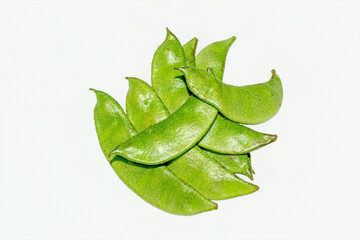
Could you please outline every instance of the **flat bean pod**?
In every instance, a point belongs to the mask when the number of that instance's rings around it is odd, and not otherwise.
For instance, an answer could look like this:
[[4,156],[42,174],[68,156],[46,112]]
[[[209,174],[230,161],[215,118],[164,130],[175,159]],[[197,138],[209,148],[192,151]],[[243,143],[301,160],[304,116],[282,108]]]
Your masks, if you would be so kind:
[[259,187],[243,180],[239,178],[223,167],[213,158],[208,155],[198,147],[196,146],[190,150],[178,159],[172,161],[167,167],[176,175],[188,183],[207,198],[215,200],[221,200],[253,193],[259,189]]
[[207,133],[198,144],[201,147],[209,150],[214,152],[226,154],[242,154],[247,153],[253,151],[270,143],[276,141],[277,136],[258,132],[239,124],[229,120],[220,115],[217,115],[216,119],[211,127]]
[[[234,175],[220,164],[214,159],[205,153],[198,147],[195,146],[193,148],[176,159],[168,163],[168,168],[179,177],[188,183],[203,195],[210,199],[225,199],[237,196],[248,194],[258,190],[258,187],[240,179]],[[139,79],[133,78],[128,78],[129,82],[129,90],[127,96],[127,112],[135,127],[147,128],[152,126],[157,121],[161,121],[165,118],[170,116],[169,111],[163,111],[161,105],[165,106],[154,90],[145,82]],[[153,121],[147,121],[148,118],[155,120]]]
[[[217,209],[217,204],[210,201],[204,197],[194,189],[175,175],[165,166],[158,166],[156,167],[137,164],[118,156],[111,161],[111,166],[122,181],[139,196],[152,205],[160,209],[173,214],[182,215],[191,215],[211,210]],[[103,92],[91,89],[96,93],[97,99],[97,103],[94,112],[94,117],[96,129],[99,140],[103,153],[107,157],[110,151],[118,144],[126,140],[137,133],[121,107],[112,97]]]
[[[130,120],[134,125],[137,131],[140,132],[153,125],[165,119],[170,115],[168,110],[161,100],[157,101],[150,101],[154,98],[159,98],[155,91],[148,91],[148,85],[140,79],[128,77],[129,85],[129,89],[126,98],[126,108],[127,114]],[[138,114],[138,112],[146,112],[146,114]],[[140,84],[143,82],[145,84]],[[146,117],[143,116],[146,115]]]
[[158,165],[169,161],[181,155],[193,147],[204,136],[211,126],[217,114],[216,109],[192,96],[191,96],[188,101],[168,118],[146,129],[115,148],[109,155],[110,159],[118,155],[135,162],[148,165]]
[[[156,90],[161,99],[168,98],[168,93],[172,93],[172,97],[175,101],[164,103],[168,109],[177,110],[182,104],[185,101],[190,97],[186,85],[179,86],[173,78],[166,77],[166,73],[161,73],[173,65],[171,62],[164,61],[158,56],[177,55],[176,52],[170,53],[171,49],[177,49],[181,46],[179,41],[174,41],[170,39],[177,39],[169,30],[168,35],[164,42],[157,50],[153,60],[153,65],[160,66],[157,70],[156,69],[158,76],[165,76],[161,78],[152,79],[152,84],[156,79],[156,83],[161,87],[161,91]],[[237,136],[239,132],[239,125],[233,122],[226,124],[213,124],[213,126],[223,126],[230,129],[224,129],[224,133],[232,133],[232,139],[226,139],[223,132],[217,130],[211,130],[212,134],[210,138],[206,139],[211,150],[212,143],[220,146],[219,147],[227,143],[218,141],[216,139],[223,139],[234,142],[238,141],[244,137],[252,137],[251,131],[248,131],[248,135],[241,132],[241,137]],[[204,54],[211,54],[214,58],[213,60],[209,61],[214,66],[218,66],[218,71],[222,73],[224,69],[226,54],[232,42],[232,38],[215,44],[209,47],[206,47],[203,51]],[[195,58],[196,45],[194,39],[188,43],[184,45],[185,58],[190,59]],[[237,147],[245,145],[240,143],[237,145],[231,145],[235,147],[228,152],[224,152],[229,154],[236,151],[243,153],[244,148],[239,148]],[[258,137],[254,142],[259,146],[258,142],[263,139],[260,135],[254,135]],[[229,162],[229,161],[222,162],[222,159],[215,159],[226,167],[225,164]],[[245,139],[248,143],[252,141],[250,140]],[[244,169],[244,171],[251,171],[248,169]],[[265,137],[265,141],[264,146],[266,143],[267,139]],[[164,48],[164,46],[168,46],[170,48]],[[162,65],[168,65],[168,67],[161,66]],[[212,72],[214,70],[210,69],[208,70]],[[249,145],[245,146],[250,149]],[[219,137],[215,135],[219,133]],[[163,97],[160,95],[165,94]],[[187,59],[186,62],[190,62]],[[233,166],[227,166],[230,168]],[[220,52],[220,50],[225,52]],[[221,60],[216,60],[217,58]]]
[[[156,51],[153,58],[152,65],[151,81],[153,87],[167,107],[171,114],[174,112],[187,101],[189,95],[184,78],[182,72],[173,68],[178,67],[186,66],[185,58],[185,54],[183,49],[179,41],[174,34],[172,34],[167,28],[167,35],[165,40],[159,47]],[[173,96],[177,96],[176,98]]]
[[189,66],[189,67],[176,68],[183,72],[185,76],[187,84],[192,93],[204,101],[215,107],[222,114],[229,119],[233,121],[245,124],[258,124],[266,121],[273,117],[279,110],[282,102],[283,94],[281,81],[274,70],[272,70],[272,76],[270,80],[264,83],[257,84],[238,87],[222,83],[204,70]]
[[[129,81],[129,90],[126,99],[126,110],[131,121],[137,130],[145,129],[165,119],[170,115],[164,104],[151,86],[150,86],[145,82],[136,78],[127,78]],[[235,123],[227,120],[220,116],[217,116],[215,121],[211,127],[207,134],[211,133],[204,141],[205,145],[212,149],[221,145],[227,144],[227,142],[235,142],[239,141],[239,143],[234,145],[232,149],[228,150],[229,152],[233,152],[238,148],[243,149],[242,138],[251,138],[255,137],[259,140],[264,139],[263,135]],[[204,151],[232,173],[239,173],[249,177],[251,179],[253,179],[252,175],[253,171],[251,165],[250,154],[245,154],[235,155],[221,154],[202,149]],[[267,140],[266,138],[265,138],[265,145]]]
[[195,54],[198,41],[197,37],[190,40],[190,41],[183,45],[183,50],[184,50],[186,66],[195,66]]
[[231,37],[231,38],[213,43],[207,46],[199,52],[197,56],[195,61],[196,63],[196,67],[201,69],[206,70],[209,68],[213,69],[215,75],[218,80],[222,81],[223,78],[226,59],[228,52],[229,49],[232,44],[236,39],[235,37]]

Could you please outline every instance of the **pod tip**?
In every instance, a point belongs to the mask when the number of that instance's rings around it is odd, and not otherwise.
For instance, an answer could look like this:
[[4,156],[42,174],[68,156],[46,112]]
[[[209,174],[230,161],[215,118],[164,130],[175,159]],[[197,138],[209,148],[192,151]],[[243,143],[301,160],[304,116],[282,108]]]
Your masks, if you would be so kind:
[[166,33],[167,31],[166,39],[171,39],[175,38],[175,35],[170,31],[168,27],[166,27]]
[[100,91],[93,88],[89,88],[89,90],[94,92],[96,94],[100,93]]
[[228,44],[228,47],[230,47],[236,39],[236,37],[234,36],[231,37],[223,41],[219,41],[222,42],[224,42]]
[[216,211],[218,209],[218,205],[219,204],[215,203],[214,208]]
[[252,172],[249,170],[247,170],[246,176],[253,181],[254,180]]
[[188,44],[190,44],[194,46],[194,49],[196,49],[198,42],[198,41],[197,37],[193,37],[195,38],[192,38],[189,42],[184,45],[184,46]]
[[271,71],[272,77],[275,77],[276,73],[275,69],[272,69]]

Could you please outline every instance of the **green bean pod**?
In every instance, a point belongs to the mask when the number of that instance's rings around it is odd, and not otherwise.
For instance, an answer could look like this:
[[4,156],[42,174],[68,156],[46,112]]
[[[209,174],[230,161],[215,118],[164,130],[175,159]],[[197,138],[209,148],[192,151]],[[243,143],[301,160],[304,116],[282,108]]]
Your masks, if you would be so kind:
[[[217,204],[212,202],[204,197],[198,192],[175,175],[165,166],[158,166],[156,167],[137,164],[118,156],[110,162],[111,166],[122,181],[139,196],[152,205],[166,212],[179,215],[191,215],[212,210],[217,209]],[[137,132],[127,117],[120,105],[111,97],[103,92],[92,89],[96,94],[97,98],[97,103],[94,110],[94,117],[96,129],[102,151],[106,157],[113,148],[118,144],[137,134]]]
[[247,124],[258,124],[266,121],[273,117],[279,110],[282,102],[283,94],[281,81],[274,70],[272,70],[272,76],[270,80],[264,83],[257,84],[238,87],[226,84],[223,83],[204,70],[189,66],[189,67],[176,68],[183,72],[186,79],[187,85],[193,94],[194,94],[202,100],[215,107],[219,112],[232,121]]
[[210,129],[198,144],[201,147],[214,152],[225,154],[242,154],[247,153],[253,151],[270,143],[276,141],[277,136],[258,132],[244,126],[231,121],[227,119],[220,115],[217,115],[216,119]]
[[156,51],[153,58],[152,65],[151,81],[153,87],[167,107],[171,114],[174,112],[187,101],[189,95],[184,78],[182,72],[173,68],[179,67],[186,66],[185,54],[183,49],[179,41],[174,34],[171,33],[169,29],[167,29],[167,35],[165,40],[159,47]]
[[[195,61],[196,63],[196,67],[201,69],[206,70],[210,67],[214,72],[214,74],[218,80],[222,81],[224,73],[225,64],[228,51],[230,47],[236,39],[233,35],[231,38],[213,43],[207,46],[199,52],[197,56]],[[189,66],[191,65],[186,65]]]
[[[158,48],[154,56],[153,65],[160,66],[157,70],[155,68],[152,72],[157,72],[157,78],[152,77],[153,87],[161,99],[165,99],[168,98],[170,92],[173,99],[172,103],[163,101],[165,105],[170,111],[170,109],[177,110],[190,96],[186,85],[179,86],[176,79],[169,77],[167,72],[162,72],[172,66],[172,62],[163,61],[164,57],[162,56],[172,55],[181,57],[181,54],[177,54],[178,51],[171,52],[171,49],[177,49],[181,47],[180,41],[175,41],[172,39],[178,39],[168,30],[168,34],[164,42]],[[227,143],[224,142],[220,142],[216,139],[224,139],[228,142],[239,142],[239,144],[234,146],[235,148],[225,153],[230,154],[237,151],[241,153],[247,152],[242,148],[237,147],[245,145],[238,141],[245,137],[251,138],[255,136],[259,138],[253,140],[243,139],[248,143],[252,141],[259,146],[258,142],[265,139],[264,146],[268,143],[266,138],[258,135],[253,135],[251,131],[247,131],[247,134],[239,131],[240,126],[236,123],[229,121],[229,124],[215,124],[210,128],[223,125],[229,129],[224,129],[224,132],[231,133],[231,139],[227,139],[222,132],[217,129],[209,130],[214,134],[207,138],[208,145],[211,149],[212,144],[218,145],[219,148]],[[225,65],[225,59],[229,48],[232,42],[226,40],[221,43],[219,47],[207,47],[205,52],[210,52],[214,58],[212,61],[216,66]],[[187,59],[193,59],[195,56],[196,47],[195,40],[193,40],[184,45],[184,51]],[[223,165],[224,165],[228,162],[221,162],[223,159],[215,159]],[[225,68],[216,68],[221,72]],[[234,133],[239,133],[240,132],[242,136],[238,136]],[[154,87],[155,82],[158,87],[159,88]],[[245,144],[249,150],[250,146]],[[168,67],[162,66],[160,65],[168,65]],[[217,61],[215,58],[222,59]],[[213,133],[220,134],[217,136]],[[219,51],[225,51],[225,53]],[[233,167],[229,166],[227,167],[231,168]],[[249,169],[244,171],[250,171]],[[218,51],[212,50],[217,49]],[[150,120],[151,116],[149,116]]]
[[[220,164],[215,159],[204,153],[199,147],[195,146],[193,148],[176,159],[168,163],[168,168],[176,175],[192,186],[203,195],[210,199],[225,199],[251,193],[259,189],[258,187],[239,178],[234,175]],[[145,82],[136,78],[127,78],[129,81],[129,89],[126,100],[126,109],[130,119],[134,119],[132,122],[137,129],[150,127],[158,121],[163,121],[163,119],[170,116],[169,111],[163,111],[164,104],[153,89]],[[152,119],[150,122],[146,119]]]
[[190,40],[190,41],[183,45],[183,50],[184,50],[186,66],[195,66],[195,54],[198,41],[197,37]]
[[[148,91],[148,86],[144,81],[144,84],[139,84],[140,80],[142,83],[142,80],[130,77],[126,77],[129,83],[129,89],[126,98],[126,111],[129,119],[134,125],[138,132],[141,132],[147,128],[165,119],[170,115],[168,110],[161,100],[157,101],[151,101],[151,99],[156,97],[159,98],[155,91]],[[146,117],[142,116],[145,114],[138,114],[138,112],[142,112],[146,111]],[[138,99],[140,95],[144,99]]]
[[135,162],[148,165],[158,165],[169,161],[181,155],[193,147],[204,136],[211,126],[217,114],[216,109],[192,96],[191,96],[188,101],[168,118],[146,129],[115,148],[109,155],[110,159],[118,155]]
[[[126,99],[126,108],[129,118],[139,132],[165,119],[170,115],[164,104],[151,86],[150,86],[145,82],[136,78],[127,78],[129,81],[129,90]],[[215,147],[219,147],[229,142],[235,142],[239,141],[239,143],[233,146],[234,148],[229,150],[230,153],[237,149],[243,149],[242,138],[249,138],[258,137],[257,141],[264,139],[262,135],[254,136],[257,132],[249,130],[244,133],[242,126],[230,121],[226,120],[219,116],[215,119],[222,118],[214,122],[207,134],[211,132],[212,134],[206,138],[205,145],[212,149]],[[252,180],[252,175],[250,174],[252,171],[250,158],[245,154],[235,155],[228,155],[212,153],[205,149],[202,150],[207,153],[224,167],[233,173],[239,173],[247,176]],[[222,141],[219,145],[218,142],[219,136]],[[223,131],[227,134],[225,135],[220,131]]]

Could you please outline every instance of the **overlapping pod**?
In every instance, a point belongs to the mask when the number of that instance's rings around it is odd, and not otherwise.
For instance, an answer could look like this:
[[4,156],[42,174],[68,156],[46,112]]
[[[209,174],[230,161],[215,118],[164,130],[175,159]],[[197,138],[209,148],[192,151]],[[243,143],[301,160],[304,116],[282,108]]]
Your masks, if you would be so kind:
[[[195,146],[193,148],[168,164],[168,168],[176,175],[192,186],[203,195],[208,198],[218,200],[248,194],[256,191],[258,187],[242,180],[237,177],[221,165],[214,159],[206,154],[199,147]],[[169,112],[164,110],[165,106],[151,86],[139,79],[135,78],[127,78],[129,81],[129,89],[126,100],[126,110],[136,129],[150,127],[155,124],[170,116]]]
[[[206,70],[209,68],[211,69],[218,80],[222,81],[224,73],[225,66],[227,54],[229,49],[232,44],[236,39],[235,37],[231,37],[231,38],[213,43],[209,45],[204,48],[197,54],[196,59],[196,67],[201,69]],[[192,65],[186,65],[189,66],[194,66]]]
[[[156,93],[147,83],[135,78],[128,78],[130,86],[126,103],[129,119],[118,103],[104,92],[94,90],[98,101],[94,111],[95,124],[102,150],[116,173],[132,190],[149,203],[167,212],[182,215],[190,215],[215,209],[217,205],[207,199],[225,199],[251,193],[258,190],[257,186],[239,179],[233,173],[241,173],[252,179],[253,173],[249,152],[276,140],[276,136],[257,132],[234,122],[253,124],[264,122],[276,114],[282,102],[282,88],[280,79],[273,70],[271,79],[265,83],[240,87],[231,86],[222,83],[227,52],[235,39],[234,37],[208,45],[194,58],[198,39],[194,38],[182,47],[176,37],[167,28],[167,37],[157,50],[152,61],[152,83]],[[229,103],[226,98],[230,98],[236,102]],[[225,117],[218,115],[218,109]]]
[[[135,78],[127,78],[129,81],[129,88],[126,100],[126,109],[129,119],[134,125],[138,132],[140,132],[153,125],[165,119],[169,116],[169,112],[154,90],[146,83],[139,79]],[[220,164],[233,173],[239,173],[247,176],[252,179],[251,161],[249,155],[227,155],[205,152],[210,154],[211,157],[216,159]],[[211,135],[207,138],[208,146],[217,145],[216,135]],[[220,131],[223,124],[219,125],[212,124],[212,132]],[[230,140],[234,135],[234,139],[239,138],[230,132]],[[243,133],[241,137],[250,137]],[[239,131],[237,128],[231,128],[233,129]]]
[[277,140],[277,136],[258,132],[239,124],[237,124],[231,121],[226,119],[220,115],[217,115],[216,119],[211,127],[207,133],[198,144],[200,147],[216,152],[224,154],[242,154],[250,152],[271,143]]
[[[152,83],[159,87],[155,89],[159,95],[163,95],[162,98],[165,99],[169,97],[168,93],[172,93],[172,98],[176,100],[165,104],[167,108],[176,110],[185,101],[191,96],[186,86],[178,87],[177,80],[179,79],[169,78],[168,73],[158,70],[156,77],[152,76]],[[175,51],[170,54],[168,49],[179,49],[181,45],[179,41],[175,41],[172,39],[178,39],[167,29],[167,36],[164,42],[162,43],[154,54],[153,63],[157,66],[161,64],[164,65],[172,66],[172,60],[168,63],[162,59],[166,59],[166,55],[173,55],[179,58],[184,55],[179,53],[179,51]],[[207,55],[212,55],[213,57],[205,63],[214,66],[224,66],[226,54],[230,46],[229,41],[225,40],[220,42],[219,44],[215,44],[215,47],[206,47],[207,50],[201,51]],[[252,175],[246,173],[253,171],[252,169],[241,169],[233,166],[245,158],[242,156],[230,156],[217,158],[213,154],[213,157],[227,169],[231,169],[233,173],[245,173],[248,177],[252,178]],[[195,55],[197,43],[197,39],[194,38],[183,46],[184,51],[185,61],[188,66],[195,66]],[[222,143],[217,141],[217,137],[215,137],[207,140],[213,140],[214,144],[222,145]],[[234,126],[227,131],[231,131],[232,128],[238,132],[239,126],[235,123],[233,123]],[[248,164],[240,164],[244,168],[252,167]],[[225,69],[220,67],[217,70],[222,71]],[[163,66],[158,69],[166,69],[168,68]],[[171,45],[171,48],[166,48],[163,46],[168,46]],[[158,59],[163,60],[158,64]],[[212,132],[218,132],[215,128]],[[151,114],[148,119],[152,119]],[[218,124],[212,125],[215,126],[219,126]],[[203,151],[208,151],[204,149]],[[222,52],[225,51],[225,54]]]
[[[152,86],[156,91],[171,113],[175,112],[175,111],[187,101],[189,94],[181,71],[176,70],[175,68],[178,67],[186,66],[185,57],[184,51],[179,41],[174,34],[171,33],[169,29],[167,29],[167,35],[165,40],[159,47],[156,51],[152,63],[152,69],[151,76]],[[165,78],[168,81],[164,81]],[[174,96],[178,96],[175,99]]]
[[116,147],[109,155],[110,159],[118,155],[135,162],[148,165],[158,165],[169,161],[183,154],[197,144],[210,128],[217,114],[216,109],[192,96],[188,100],[188,101],[168,118],[148,128]]
[[[138,195],[146,201],[156,207],[170,213],[180,215],[191,215],[212,210],[217,209],[217,204],[207,199],[198,192],[175,175],[165,166],[147,166],[134,163],[127,160],[121,157],[116,157],[110,163],[115,172],[124,183]],[[119,104],[111,97],[103,92],[92,89],[96,93],[97,99],[97,103],[94,110],[94,117],[96,129],[102,151],[106,158],[109,153],[117,144],[122,142],[135,135],[137,132],[134,127],[128,119],[125,113]]]
[[198,41],[197,37],[190,40],[190,41],[183,45],[183,50],[184,50],[186,66],[195,66],[195,54]]
[[[134,125],[137,131],[140,132],[153,125],[165,119],[169,116],[169,112],[154,90],[148,84],[137,78],[127,78],[129,81],[129,90],[126,97],[126,111],[130,120]],[[241,173],[253,180],[250,156],[246,154],[236,155],[230,155],[218,154],[206,151],[206,153],[217,160],[220,164],[233,173]],[[220,124],[219,128],[212,126],[212,131],[220,131],[222,126]],[[212,141],[208,141],[210,146],[217,145],[215,139]],[[210,191],[212,191],[212,185],[203,186]],[[203,193],[207,198],[210,194]],[[193,187],[194,185],[190,181],[189,182]],[[208,137],[212,138],[212,134]],[[214,194],[216,194],[215,190]]]
[[272,70],[272,75],[270,80],[264,83],[257,84],[238,87],[223,83],[204,70],[189,66],[189,67],[176,68],[183,72],[185,76],[187,84],[192,93],[193,93],[202,100],[215,107],[222,114],[229,119],[236,122],[247,124],[258,124],[266,121],[273,117],[279,110],[282,102],[283,94],[281,81],[274,70]]
[[[165,105],[168,109],[177,110],[190,96],[186,84],[181,85],[177,83],[179,78],[174,78],[175,74],[177,77],[179,73],[174,73],[170,78],[168,72],[165,70],[173,66],[173,61],[165,56],[176,56],[175,59],[179,59],[185,56],[189,59],[193,59],[192,55],[195,54],[196,46],[194,39],[184,45],[186,54],[178,50],[182,46],[174,34],[167,30],[167,36],[164,42],[158,48],[154,55],[152,66],[157,66],[157,68],[152,70],[152,72],[156,72],[156,77],[152,76],[152,81],[153,87],[161,99],[167,99],[171,97],[173,101],[163,101]],[[241,154],[246,153],[259,147],[264,146],[271,142],[267,139],[267,134],[262,134],[231,121],[223,119],[228,122],[225,124],[215,124],[215,122],[209,131],[220,135],[216,136],[214,133],[207,138],[207,144],[204,144],[205,149],[208,145],[210,150],[212,150],[212,145],[217,145],[221,146],[227,143],[219,141],[218,139],[224,139],[224,135],[221,131],[229,132],[231,137],[226,142],[237,142],[237,145],[230,145],[235,147],[228,152],[222,151],[220,153],[231,154]],[[214,56],[206,62],[204,61],[199,61],[205,64],[213,66],[217,66],[218,74],[223,75],[226,55],[229,48],[234,40],[234,37],[226,40],[210,45],[204,49],[200,55],[209,55]],[[219,127],[217,126],[226,127],[226,129],[211,129],[214,127]],[[256,143],[256,147],[252,148],[249,143],[253,142]],[[240,143],[243,138],[244,143]],[[242,135],[237,136],[238,132]],[[218,116],[215,121],[218,121]],[[187,60],[187,62],[193,62],[188,60]]]

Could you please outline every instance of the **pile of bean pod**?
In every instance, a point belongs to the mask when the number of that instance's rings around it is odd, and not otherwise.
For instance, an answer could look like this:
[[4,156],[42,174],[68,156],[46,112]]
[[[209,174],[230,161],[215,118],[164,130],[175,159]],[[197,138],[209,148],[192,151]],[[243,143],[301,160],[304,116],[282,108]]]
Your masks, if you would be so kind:
[[235,37],[210,44],[195,56],[197,41],[196,37],[182,46],[176,36],[167,29],[166,39],[155,52],[152,63],[151,86],[138,78],[128,77],[129,87],[126,99],[126,113],[114,99],[104,92],[93,89],[97,97],[97,103],[94,110],[95,125],[101,148],[111,166],[122,181],[139,196],[152,205],[169,213],[181,215],[191,215],[211,210],[217,209],[217,204],[210,200],[222,200],[252,193],[258,190],[258,186],[241,179],[235,174],[241,174],[253,180],[254,171],[251,166],[250,152],[275,141],[278,136],[255,131],[240,124],[257,124],[267,121],[277,113],[282,103],[283,94],[281,81],[273,69],[271,77],[267,82],[239,87],[228,85],[222,82],[227,52],[234,41]]

